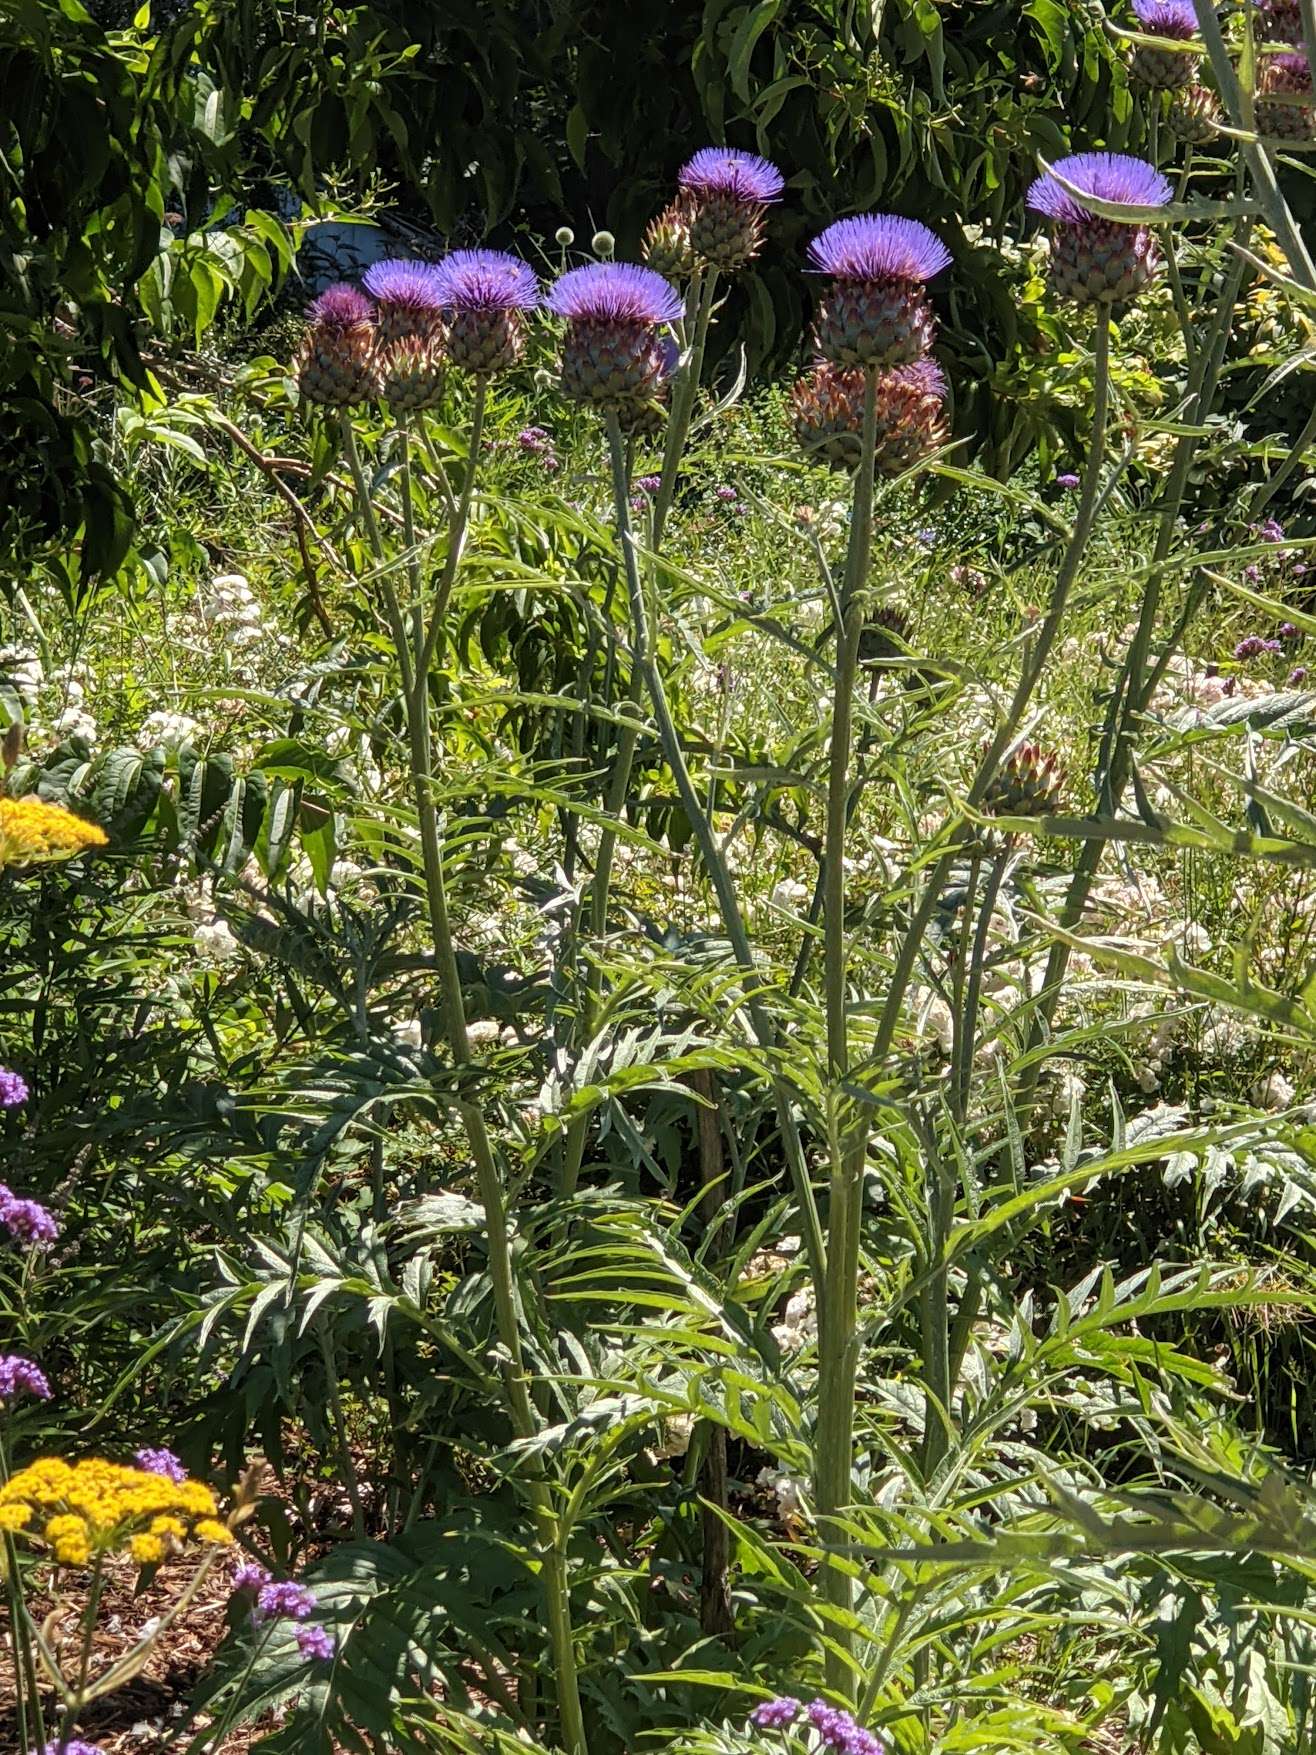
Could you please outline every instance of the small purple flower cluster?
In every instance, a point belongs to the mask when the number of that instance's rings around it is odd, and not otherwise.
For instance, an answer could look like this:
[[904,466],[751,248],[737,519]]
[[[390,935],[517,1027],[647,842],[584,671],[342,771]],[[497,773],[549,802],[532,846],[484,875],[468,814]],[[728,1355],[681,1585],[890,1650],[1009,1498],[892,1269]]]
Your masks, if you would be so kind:
[[799,1700],[789,1696],[781,1696],[761,1704],[750,1713],[750,1724],[758,1730],[783,1730],[795,1724],[802,1711],[809,1727],[817,1734],[820,1749],[835,1751],[837,1755],[886,1755],[885,1745],[876,1734],[861,1727],[850,1713],[819,1698],[803,1708]]
[[133,1460],[142,1471],[162,1476],[177,1484],[187,1479],[187,1472],[176,1454],[166,1448],[148,1448],[138,1449]]
[[1239,660],[1246,660],[1263,655],[1283,652],[1283,642],[1278,639],[1269,639],[1257,634],[1248,634],[1235,645],[1233,656]]
[[301,1655],[311,1661],[329,1661],[335,1656],[336,1645],[333,1635],[324,1625],[309,1622],[316,1609],[316,1597],[308,1587],[293,1579],[274,1580],[266,1568],[258,1562],[245,1560],[236,1567],[232,1577],[234,1593],[253,1592],[256,1598],[251,1618],[256,1625],[287,1619],[299,1624],[293,1633]]
[[532,426],[521,430],[517,435],[517,444],[522,451],[538,459],[546,473],[556,473],[560,467],[552,436],[545,428]]
[[29,1087],[21,1075],[11,1069],[0,1066],[0,1109],[16,1108],[25,1103],[29,1095]]
[[1080,476],[1073,472],[1066,472],[1056,475],[1056,485],[1067,490],[1076,490],[1080,485]]
[[33,1248],[48,1246],[59,1237],[59,1226],[49,1210],[35,1200],[17,1198],[7,1186],[0,1184],[0,1224],[15,1242]]
[[20,1356],[11,1354],[0,1354],[0,1404],[12,1399],[22,1392],[40,1400],[48,1400],[51,1396],[50,1386],[43,1372],[32,1362]]
[[102,1755],[101,1747],[80,1739],[75,1739],[64,1745],[57,1740],[49,1740],[45,1746],[44,1755]]

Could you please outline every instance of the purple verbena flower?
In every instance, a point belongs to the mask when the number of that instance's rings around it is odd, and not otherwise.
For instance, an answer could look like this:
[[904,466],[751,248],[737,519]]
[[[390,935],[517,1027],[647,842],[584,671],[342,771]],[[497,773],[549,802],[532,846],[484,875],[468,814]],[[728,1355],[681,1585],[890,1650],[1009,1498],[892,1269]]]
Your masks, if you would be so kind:
[[918,220],[887,214],[866,214],[840,220],[827,227],[809,246],[808,258],[811,269],[843,281],[925,283],[951,264],[951,253],[929,228]]
[[433,271],[433,285],[444,310],[489,312],[534,309],[541,301],[539,283],[533,269],[518,257],[502,251],[483,249],[465,249],[452,252]]
[[58,1739],[47,1741],[43,1755],[103,1755],[101,1748],[81,1739],[75,1739],[62,1746]]
[[329,1661],[334,1657],[336,1649],[334,1637],[327,1628],[319,1624],[298,1626],[295,1632],[295,1639],[301,1655],[308,1660],[317,1661]]
[[32,1362],[18,1355],[0,1354],[0,1403],[12,1399],[22,1392],[40,1400],[48,1400],[52,1396],[49,1384],[43,1372]]
[[938,532],[932,527],[919,527],[914,533],[916,541],[922,546],[931,548],[936,545],[938,538]]
[[257,1562],[248,1559],[241,1562],[234,1570],[231,1582],[232,1588],[235,1593],[247,1591],[260,1592],[270,1581],[270,1574],[264,1566]]
[[30,1094],[28,1085],[21,1075],[11,1069],[0,1066],[0,1109],[13,1108],[23,1104]]
[[876,1734],[860,1727],[848,1712],[831,1706],[820,1698],[811,1703],[807,1710],[809,1722],[819,1735],[823,1747],[837,1751],[839,1755],[885,1755],[884,1746]]
[[1286,680],[1290,686],[1297,686],[1306,682],[1309,673],[1305,666],[1298,666],[1293,669]]
[[637,479],[635,486],[646,495],[656,494],[660,489],[662,484],[660,476],[648,475]]
[[15,1241],[30,1247],[41,1247],[54,1242],[59,1237],[59,1226],[47,1208],[34,1200],[16,1198],[5,1185],[0,1184],[0,1223]]
[[1243,570],[1243,578],[1248,582],[1254,584],[1259,582],[1261,577],[1260,567],[1255,563],[1250,563]]
[[699,150],[682,168],[677,179],[681,190],[699,196],[729,196],[740,201],[764,205],[780,200],[784,187],[784,178],[777,167],[761,156],[733,148],[713,146]]
[[137,1450],[134,1459],[138,1467],[146,1472],[163,1476],[176,1484],[187,1479],[187,1472],[178,1456],[167,1448],[148,1448]]
[[544,302],[553,314],[575,323],[631,324],[654,327],[679,321],[685,308],[678,292],[657,272],[633,263],[609,262],[588,264],[566,271],[553,285]]
[[1285,536],[1284,527],[1273,517],[1264,521],[1260,526],[1255,529],[1255,534],[1261,542],[1269,544],[1283,543]]
[[[1105,202],[1120,203],[1141,207],[1158,207],[1169,202],[1172,192],[1171,183],[1148,162],[1130,155],[1107,152],[1087,152],[1058,159],[1052,169],[1080,191]],[[1081,196],[1071,195],[1050,171],[1035,180],[1027,193],[1027,205],[1036,212],[1066,224],[1081,224],[1097,217],[1082,205]],[[1139,224],[1135,218],[1126,223]]]
[[765,1730],[785,1728],[794,1722],[802,1709],[800,1700],[784,1695],[762,1703],[750,1713],[750,1722],[756,1728]]
[[522,450],[535,454],[542,454],[552,448],[552,438],[543,427],[533,426],[522,430],[517,436],[517,442]]
[[1234,648],[1234,657],[1239,660],[1245,660],[1265,654],[1281,652],[1283,648],[1281,640],[1275,639],[1267,639],[1257,634],[1250,634],[1239,641]]
[[301,1621],[305,1620],[315,1611],[316,1601],[313,1591],[295,1580],[279,1580],[267,1583],[259,1591],[253,1617],[256,1622],[285,1618]]
[[339,283],[329,288],[313,301],[307,311],[308,320],[315,325],[328,328],[353,328],[373,321],[374,309],[369,299],[357,288],[347,283]]
[[721,484],[715,490],[715,498],[722,502],[727,503],[735,501],[737,497],[735,488],[727,484]]
[[1080,476],[1073,472],[1066,472],[1056,476],[1056,485],[1069,490],[1077,489],[1080,485]]
[[1197,18],[1192,0],[1133,0],[1133,10],[1140,26],[1150,35],[1177,40],[1187,40],[1197,35]]

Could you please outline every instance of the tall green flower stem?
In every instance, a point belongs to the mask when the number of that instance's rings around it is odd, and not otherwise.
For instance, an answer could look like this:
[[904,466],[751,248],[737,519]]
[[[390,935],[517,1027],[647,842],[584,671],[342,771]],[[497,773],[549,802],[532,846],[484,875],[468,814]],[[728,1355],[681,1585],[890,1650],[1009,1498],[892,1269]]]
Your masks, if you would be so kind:
[[[660,548],[697,399],[714,305],[717,270],[711,267],[692,278],[687,300],[689,354],[674,384],[666,437],[662,474],[653,509],[651,548],[656,553]],[[645,686],[641,666],[633,662],[622,710],[629,716],[619,733],[604,801],[604,819],[588,894],[588,921],[591,938],[596,944],[605,934],[618,835],[616,827],[626,800],[641,725],[633,718]],[[570,1196],[577,1187],[589,1126],[587,1111],[574,1119],[566,1132],[558,1190],[560,1197]],[[587,1040],[596,1026],[602,974],[596,961],[587,975],[582,1007],[581,1036]],[[630,459],[623,456],[623,471],[629,490]]]
[[[1186,430],[1178,442],[1161,507],[1151,564],[1134,636],[1108,706],[1098,764],[1101,809],[1108,816],[1119,811],[1132,769],[1134,730],[1160,681],[1174,648],[1171,641],[1157,664],[1149,668],[1148,661],[1172,545],[1201,429],[1215,396],[1235,306],[1247,266],[1245,257],[1236,252],[1222,287],[1214,321],[1190,373]],[[1059,939],[1050,950],[1028,1047],[1038,1049],[1050,1032],[1071,950]],[[1105,843],[1093,839],[1083,845],[1061,910],[1060,925],[1070,931],[1080,922],[1102,857]],[[1030,1100],[1042,1062],[1035,1059],[1025,1073],[1018,1095],[1021,1105]],[[1240,243],[1248,241],[1246,221]]]
[[[1093,336],[1093,408],[1088,455],[1081,483],[1074,523],[1050,595],[1046,614],[1031,647],[1006,713],[979,766],[965,801],[971,809],[979,805],[1029,706],[1057,638],[1078,572],[1089,542],[1101,493],[1110,384],[1109,364],[1110,322],[1108,307],[1097,306]],[[904,1000],[923,941],[955,858],[962,849],[968,830],[952,817],[941,831],[947,846],[927,876],[921,900],[900,943],[874,1043],[873,1056],[879,1063],[889,1054],[899,1026]]]
[[[650,698],[663,752],[714,893],[735,961],[745,976],[745,1003],[757,1045],[770,1056],[775,1051],[775,1029],[760,996],[762,972],[756,964],[730,872],[689,770],[667,698],[651,631],[651,618],[630,523],[630,490],[625,440],[615,413],[606,415],[616,522],[632,616],[632,663],[638,667]],[[792,1098],[783,1080],[774,1071],[771,1083],[782,1140],[800,1212],[804,1248],[816,1286],[825,1283],[826,1248]]]
[[[865,380],[860,463],[855,480],[845,574],[842,584],[830,736],[822,913],[827,1058],[832,1116],[826,1277],[819,1296],[818,1412],[815,1442],[814,1504],[826,1541],[835,1542],[840,1534],[836,1522],[851,1499],[858,1344],[857,1323],[863,1177],[870,1127],[869,1110],[846,1097],[844,1087],[851,1074],[844,853],[850,810],[853,713],[871,553],[877,409],[877,370],[869,367]],[[838,1612],[824,1658],[827,1687],[853,1703],[857,1669],[853,1659],[853,1580],[849,1567],[832,1558],[822,1569],[825,1600]]]
[[[14,1678],[19,1735],[35,1749],[45,1748],[46,1734],[34,1648],[36,1633],[26,1602],[16,1542],[7,1530],[0,1541],[0,1562],[3,1566],[15,1660]],[[2,1421],[0,1421],[0,1486],[9,1479],[10,1468]]]
[[[478,379],[466,478],[449,535],[448,555],[426,631],[416,606],[416,654],[425,667],[417,670],[409,653],[406,621],[389,577],[389,562],[369,500],[369,489],[349,418],[344,416],[345,447],[378,568],[378,580],[399,661],[408,723],[412,788],[419,829],[426,900],[449,1050],[459,1079],[472,1058],[446,894],[442,845],[432,787],[433,751],[429,711],[429,669],[463,550],[477,474],[486,382]],[[460,1097],[456,1106],[470,1148],[485,1217],[485,1233],[497,1333],[503,1357],[502,1378],[512,1429],[519,1440],[531,1439],[539,1429],[521,1342],[521,1325],[505,1193],[492,1139],[479,1104]],[[527,1483],[535,1521],[562,1736],[568,1755],[588,1755],[573,1640],[569,1582],[563,1536],[549,1483],[537,1461]],[[403,470],[404,529],[414,533],[410,470]],[[408,544],[417,582],[421,576],[413,542]]]

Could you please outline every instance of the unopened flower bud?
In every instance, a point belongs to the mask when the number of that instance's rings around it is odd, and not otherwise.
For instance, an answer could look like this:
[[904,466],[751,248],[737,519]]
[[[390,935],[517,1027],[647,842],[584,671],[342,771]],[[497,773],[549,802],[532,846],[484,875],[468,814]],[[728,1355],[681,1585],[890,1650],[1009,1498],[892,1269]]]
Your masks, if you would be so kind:
[[591,248],[596,255],[609,260],[615,252],[615,238],[613,234],[607,231],[599,231],[594,234],[591,243]]
[[575,233],[570,227],[564,225],[555,231],[555,240],[560,247],[567,248],[575,242]]

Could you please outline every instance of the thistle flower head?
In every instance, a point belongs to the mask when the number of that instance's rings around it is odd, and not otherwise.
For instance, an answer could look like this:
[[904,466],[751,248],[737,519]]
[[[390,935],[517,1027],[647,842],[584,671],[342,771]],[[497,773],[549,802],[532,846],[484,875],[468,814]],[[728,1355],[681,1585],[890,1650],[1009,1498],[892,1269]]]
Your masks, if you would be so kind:
[[679,172],[678,183],[682,191],[701,197],[724,196],[741,202],[764,205],[779,201],[784,188],[784,178],[777,167],[761,156],[734,148],[711,146],[697,151]]
[[[1068,156],[1057,161],[1052,169],[1082,193],[1074,196],[1049,171],[1035,180],[1027,193],[1027,205],[1036,212],[1065,224],[1084,224],[1098,217],[1082,204],[1082,194],[1088,194],[1102,201],[1145,207],[1163,206],[1171,200],[1171,183],[1149,163],[1134,156],[1107,152],[1091,152]],[[1108,222],[1138,224],[1138,220]]]
[[452,252],[432,272],[432,286],[444,311],[471,312],[499,312],[534,309],[542,302],[538,280],[532,268],[518,257],[505,252],[487,249],[465,249]]
[[436,316],[443,306],[436,287],[436,270],[433,264],[409,259],[391,258],[372,264],[362,277],[364,288],[383,307],[400,309],[410,314]]
[[827,227],[809,246],[808,258],[811,269],[843,281],[925,283],[951,264],[951,254],[933,232],[920,221],[888,214],[868,214],[842,219]]
[[549,311],[574,323],[628,324],[650,327],[677,322],[683,313],[683,303],[677,291],[658,273],[635,263],[591,263],[566,271],[553,285],[544,302]]
[[307,311],[307,321],[319,327],[330,329],[345,329],[371,323],[374,319],[374,306],[360,289],[347,283],[340,283],[330,287],[313,300]]
[[13,1399],[20,1394],[27,1394],[38,1400],[48,1400],[51,1396],[50,1386],[43,1372],[32,1362],[20,1356],[11,1354],[0,1354],[0,1404]]
[[16,1072],[0,1065],[0,1109],[19,1107],[26,1101],[30,1093],[26,1081]]
[[1176,40],[1188,40],[1197,35],[1197,18],[1192,0],[1133,0],[1133,10],[1140,26],[1149,35]]

